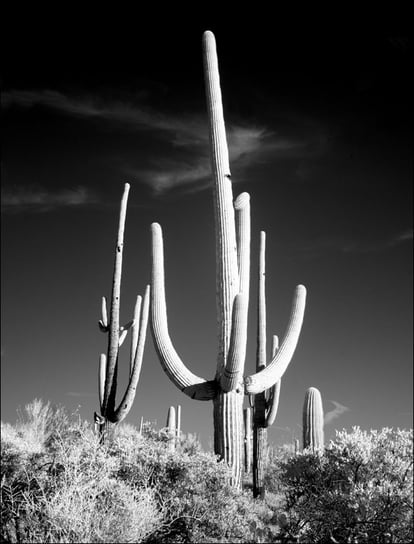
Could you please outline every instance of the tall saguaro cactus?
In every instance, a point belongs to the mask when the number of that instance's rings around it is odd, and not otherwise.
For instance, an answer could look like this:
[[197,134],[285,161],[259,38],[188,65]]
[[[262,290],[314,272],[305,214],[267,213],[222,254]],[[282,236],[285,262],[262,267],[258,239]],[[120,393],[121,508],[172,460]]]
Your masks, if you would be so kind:
[[214,200],[216,244],[216,290],[218,314],[218,353],[215,379],[207,380],[192,373],[183,362],[176,351],[169,335],[165,294],[163,240],[161,226],[155,222],[152,227],[153,251],[151,305],[151,323],[155,346],[162,366],[173,383],[188,396],[196,400],[213,400],[214,436],[214,448],[216,453],[229,464],[232,470],[232,484],[238,488],[241,484],[243,449],[243,395],[258,394],[271,387],[278,382],[287,368],[296,347],[302,324],[305,305],[306,291],[302,285],[297,286],[294,297],[292,312],[286,334],[278,352],[266,368],[252,375],[244,377],[244,370],[247,336],[247,320],[249,295],[250,241],[250,196],[244,192],[233,202],[232,188],[223,112],[215,39],[211,31],[206,31],[203,36],[203,53],[212,167],[214,182]]
[[324,416],[323,411],[322,398],[319,390],[315,387],[311,387],[306,391],[303,408],[303,448],[312,448],[313,451],[322,451],[324,446],[324,432],[323,428],[324,422]]
[[[101,416],[95,413],[95,423],[101,433],[124,419],[130,410],[134,400],[141,369],[149,314],[150,285],[147,285],[143,302],[141,296],[137,296],[133,319],[124,326],[120,326],[120,301],[124,235],[127,204],[130,186],[126,182],[121,202],[118,232],[115,250],[115,256],[109,319],[108,321],[106,298],[102,297],[102,318],[99,322],[100,331],[108,334],[108,345],[107,354],[100,354],[99,371],[99,395]],[[119,349],[123,343],[129,330],[131,330],[130,362],[129,381],[126,391],[117,408],[116,406],[117,378]]]

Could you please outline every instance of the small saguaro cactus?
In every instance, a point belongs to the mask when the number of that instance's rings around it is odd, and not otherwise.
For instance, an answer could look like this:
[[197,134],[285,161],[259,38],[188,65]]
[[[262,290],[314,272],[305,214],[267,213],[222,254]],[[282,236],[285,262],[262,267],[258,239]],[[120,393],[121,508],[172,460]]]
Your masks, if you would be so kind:
[[252,408],[247,406],[244,410],[244,453],[245,451],[244,460],[245,460],[244,469],[246,474],[250,474],[252,465]]
[[259,394],[275,385],[286,371],[295,350],[299,337],[305,308],[306,290],[302,284],[296,287],[290,320],[286,334],[275,356],[266,368],[249,376],[244,376],[247,335],[247,322],[249,295],[250,255],[250,196],[244,192],[233,201],[232,187],[221,94],[215,39],[211,31],[203,33],[203,54],[213,180],[216,244],[216,288],[218,319],[218,352],[216,372],[213,379],[207,380],[192,373],[183,362],[176,351],[169,335],[165,291],[163,237],[160,224],[152,223],[152,263],[151,326],[155,345],[161,365],[173,383],[182,391],[193,399],[213,401],[214,434],[214,452],[229,465],[232,471],[231,484],[240,489],[243,464],[243,405],[244,395]]
[[168,441],[168,448],[171,452],[175,450],[176,434],[176,411],[174,406],[170,406],[168,412],[166,425],[167,429]]
[[318,389],[314,387],[311,387],[306,391],[303,408],[303,449],[310,448],[314,451],[322,451],[324,447],[324,432],[323,428],[324,422],[324,418],[321,394]]
[[[102,318],[99,322],[99,327],[101,331],[108,334],[108,343],[107,354],[101,354],[99,364],[99,386],[100,416],[95,411],[95,424],[101,434],[105,433],[113,424],[117,424],[124,419],[130,410],[134,400],[141,369],[148,321],[149,311],[150,285],[147,285],[143,302],[141,296],[137,296],[133,319],[124,326],[120,326],[120,301],[122,266],[126,212],[130,185],[126,182],[121,202],[118,232],[115,250],[115,257],[109,318],[107,312],[106,298],[102,297]],[[131,331],[129,382],[121,402],[116,406],[117,379],[119,350],[125,339],[128,331]]]

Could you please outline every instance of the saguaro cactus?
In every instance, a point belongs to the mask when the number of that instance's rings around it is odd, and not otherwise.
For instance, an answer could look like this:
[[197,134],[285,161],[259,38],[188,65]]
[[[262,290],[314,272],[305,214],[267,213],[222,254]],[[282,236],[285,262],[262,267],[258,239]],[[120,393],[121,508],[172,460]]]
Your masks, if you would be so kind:
[[306,391],[303,408],[303,448],[312,448],[313,451],[319,451],[323,450],[324,444],[324,432],[323,428],[324,420],[322,401],[321,395],[318,389],[314,387],[311,387]]
[[251,472],[252,462],[252,408],[247,406],[244,410],[244,451],[245,455],[244,458],[245,462],[244,469],[246,474],[249,474]]
[[[253,436],[253,493],[254,497],[260,497],[264,498],[265,491],[264,482],[264,472],[265,454],[267,447],[267,427],[273,424],[276,417],[279,402],[281,379],[277,383],[270,388],[255,396],[254,401]],[[266,355],[266,313],[265,290],[265,247],[266,237],[263,231],[260,234],[259,263],[258,285],[257,326],[257,337],[256,370],[259,372],[265,369],[267,364]],[[278,347],[278,337],[273,335],[272,356],[275,357]]]
[[168,448],[171,452],[175,450],[176,434],[176,411],[174,406],[170,406],[168,412],[167,421],[166,428],[167,426],[168,442]]
[[[130,185],[126,183],[121,202],[118,232],[115,251],[115,257],[111,298],[109,319],[108,321],[106,298],[102,297],[102,318],[99,322],[100,331],[108,334],[108,345],[107,354],[101,354],[99,364],[99,386],[100,416],[95,411],[95,423],[101,433],[109,429],[112,424],[117,424],[125,418],[133,403],[140,374],[142,363],[149,312],[150,285],[147,285],[143,302],[141,296],[137,296],[133,319],[124,326],[120,326],[120,299],[124,234],[127,204]],[[117,376],[119,352],[120,347],[124,341],[129,330],[131,331],[130,363],[129,382],[123,398],[116,409]]]
[[185,365],[176,351],[169,336],[165,295],[163,243],[162,231],[159,224],[152,223],[153,251],[151,305],[151,323],[155,346],[162,366],[173,383],[188,396],[196,400],[213,400],[214,434],[214,448],[216,453],[232,467],[232,485],[240,488],[243,453],[243,404],[244,394],[258,394],[271,387],[280,380],[292,357],[300,334],[305,306],[306,290],[302,285],[297,286],[294,297],[292,312],[286,334],[279,350],[268,366],[264,370],[243,378],[246,349],[249,288],[250,246],[250,196],[244,192],[233,202],[232,188],[221,96],[215,38],[209,30],[203,34],[203,53],[213,177],[214,181],[214,202],[216,233],[216,286],[218,317],[218,354],[215,378],[209,381],[192,373]]

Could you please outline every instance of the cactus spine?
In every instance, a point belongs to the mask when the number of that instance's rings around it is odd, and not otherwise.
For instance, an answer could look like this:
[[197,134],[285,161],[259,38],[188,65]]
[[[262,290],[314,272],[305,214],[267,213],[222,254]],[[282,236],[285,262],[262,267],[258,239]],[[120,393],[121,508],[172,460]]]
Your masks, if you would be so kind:
[[286,335],[278,352],[266,369],[243,378],[247,337],[247,319],[249,296],[250,242],[250,196],[244,192],[233,202],[232,188],[222,104],[215,39],[213,34],[208,31],[203,34],[203,54],[214,190],[215,231],[216,235],[216,286],[218,317],[218,353],[215,379],[207,380],[192,373],[185,365],[176,351],[169,336],[165,295],[163,242],[161,226],[155,222],[152,226],[153,251],[151,303],[151,326],[155,345],[161,364],[171,381],[188,396],[196,400],[213,400],[214,434],[214,451],[229,464],[232,470],[231,484],[240,488],[243,456],[243,394],[258,394],[271,387],[280,380],[292,357],[298,340],[303,319],[306,291],[302,284],[296,287],[291,316]]
[[[253,438],[253,496],[264,498],[265,493],[264,480],[265,456],[267,448],[267,428],[274,422],[277,412],[279,400],[281,380],[279,379],[271,388],[256,395],[254,399]],[[266,239],[265,232],[261,231],[260,236],[259,263],[258,283],[257,328],[257,338],[256,369],[258,372],[263,371],[266,367],[266,314],[265,291],[265,245]],[[273,335],[272,358],[276,355],[278,347],[278,337]]]
[[303,408],[303,448],[310,448],[314,451],[322,451],[324,447],[324,432],[323,428],[324,420],[322,398],[318,389],[314,387],[311,387],[306,391]]
[[[134,400],[141,369],[145,342],[149,311],[150,286],[147,285],[143,302],[141,296],[137,296],[133,319],[124,326],[120,326],[120,297],[125,224],[127,204],[130,186],[126,182],[121,202],[120,213],[116,246],[109,318],[108,321],[106,298],[102,297],[102,318],[99,322],[99,327],[101,331],[108,334],[108,345],[107,354],[101,354],[99,364],[99,386],[100,416],[95,411],[95,424],[101,434],[108,430],[112,424],[116,424],[123,420],[129,412]],[[131,330],[130,365],[129,382],[122,400],[116,409],[117,376],[119,353],[119,349],[124,341],[129,330]]]

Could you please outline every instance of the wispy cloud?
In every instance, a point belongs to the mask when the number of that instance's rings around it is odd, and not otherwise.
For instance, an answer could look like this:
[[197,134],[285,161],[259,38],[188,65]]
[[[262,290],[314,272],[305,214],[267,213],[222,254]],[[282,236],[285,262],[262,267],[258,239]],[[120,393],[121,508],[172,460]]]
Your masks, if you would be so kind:
[[[138,168],[124,161],[123,172],[146,184],[156,195],[178,187],[194,191],[205,188],[210,180],[211,174],[208,137],[207,118],[205,113],[174,111],[159,111],[130,99],[106,100],[101,97],[88,95],[70,96],[51,90],[11,90],[2,93],[2,107],[7,110],[13,106],[21,108],[40,106],[69,115],[118,124],[129,130],[140,131],[150,131],[153,136],[170,146],[169,150],[164,147],[163,156],[152,159],[152,165]],[[236,181],[243,179],[243,172],[253,164],[295,157],[308,157],[320,152],[323,141],[320,131],[313,130],[301,135],[292,135],[292,127],[283,134],[283,122],[277,133],[265,124],[246,122],[242,123],[229,119],[226,125],[231,166],[238,174]]]
[[41,212],[48,211],[61,207],[76,207],[97,202],[97,197],[90,192],[87,188],[81,186],[71,189],[65,189],[58,191],[52,191],[37,187],[23,186],[10,189],[4,188],[1,195],[1,205],[2,211],[20,211],[28,209]]
[[327,425],[339,417],[344,413],[351,410],[348,407],[343,405],[336,401],[332,400],[330,402],[336,407],[332,410],[325,413],[324,420],[324,425]]

